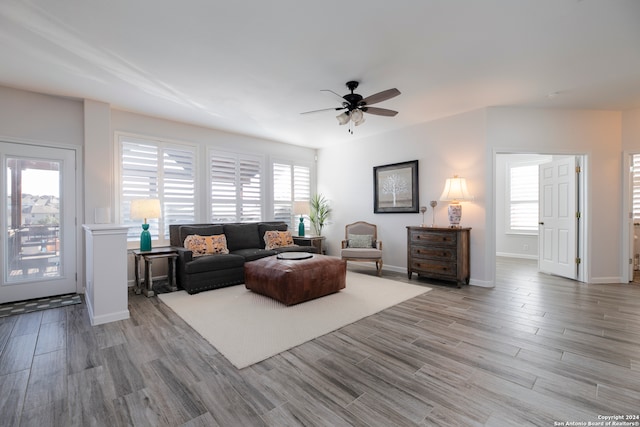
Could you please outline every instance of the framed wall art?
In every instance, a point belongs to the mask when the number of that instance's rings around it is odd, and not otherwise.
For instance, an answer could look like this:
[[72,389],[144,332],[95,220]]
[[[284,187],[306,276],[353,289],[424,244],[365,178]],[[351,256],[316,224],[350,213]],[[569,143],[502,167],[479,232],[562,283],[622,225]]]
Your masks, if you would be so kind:
[[374,213],[415,213],[419,212],[418,187],[418,160],[373,167],[374,183]]

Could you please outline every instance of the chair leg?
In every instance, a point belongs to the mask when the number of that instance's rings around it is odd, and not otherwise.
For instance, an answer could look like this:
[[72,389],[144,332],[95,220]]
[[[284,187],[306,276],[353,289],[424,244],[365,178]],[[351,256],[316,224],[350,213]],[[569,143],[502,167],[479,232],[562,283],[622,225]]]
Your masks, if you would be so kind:
[[383,264],[382,260],[378,260],[380,261],[376,261],[376,265],[377,271],[378,276],[381,276],[382,272],[382,264]]

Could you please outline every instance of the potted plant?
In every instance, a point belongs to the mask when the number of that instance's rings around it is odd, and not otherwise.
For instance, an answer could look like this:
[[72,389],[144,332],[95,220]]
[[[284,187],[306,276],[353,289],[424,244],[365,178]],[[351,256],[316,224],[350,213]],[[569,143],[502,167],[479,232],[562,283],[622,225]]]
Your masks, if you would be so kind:
[[321,236],[323,227],[327,224],[327,221],[331,212],[331,209],[327,200],[322,194],[316,194],[311,197],[310,203],[310,214],[309,218],[312,225],[317,236]]

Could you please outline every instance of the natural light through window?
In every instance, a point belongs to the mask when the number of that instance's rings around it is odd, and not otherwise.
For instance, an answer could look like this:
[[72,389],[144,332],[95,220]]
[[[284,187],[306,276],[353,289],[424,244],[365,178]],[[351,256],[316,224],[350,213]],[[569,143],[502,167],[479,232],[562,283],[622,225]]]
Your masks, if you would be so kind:
[[537,234],[538,228],[538,164],[513,164],[508,167],[508,202],[509,232],[525,234]]

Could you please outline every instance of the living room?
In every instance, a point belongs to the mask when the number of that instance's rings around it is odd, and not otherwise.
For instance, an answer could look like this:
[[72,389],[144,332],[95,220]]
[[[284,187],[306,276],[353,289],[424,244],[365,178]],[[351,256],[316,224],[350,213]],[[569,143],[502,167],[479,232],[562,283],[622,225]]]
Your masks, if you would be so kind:
[[[463,203],[462,225],[471,228],[471,286],[493,288],[496,284],[496,187],[495,158],[500,153],[528,153],[584,156],[586,237],[583,243],[585,272],[581,282],[592,284],[627,283],[625,248],[629,238],[624,206],[629,203],[624,192],[625,154],[640,152],[640,99],[637,92],[617,93],[621,102],[613,104],[613,90],[638,79],[637,47],[626,38],[638,31],[626,21],[639,16],[635,2],[616,1],[619,8],[594,30],[600,6],[589,0],[564,2],[551,16],[562,23],[573,22],[573,14],[591,19],[573,35],[588,33],[594,37],[561,52],[587,52],[582,74],[574,74],[570,59],[558,63],[573,71],[552,82],[560,86],[548,87],[546,79],[534,88],[499,91],[507,97],[487,96],[481,104],[464,101],[511,84],[507,75],[497,75],[480,88],[458,80],[452,82],[439,75],[443,86],[453,90],[442,96],[433,88],[419,99],[410,82],[431,77],[420,67],[415,77],[403,79],[419,57],[414,46],[404,58],[383,49],[366,63],[358,58],[358,41],[334,49],[348,51],[327,65],[321,63],[335,45],[322,51],[322,58],[313,60],[316,68],[303,69],[308,53],[280,68],[287,79],[304,86],[309,98],[288,92],[271,105],[267,101],[251,106],[260,96],[235,85],[247,100],[217,98],[216,93],[225,83],[218,80],[200,96],[200,88],[188,83],[190,76],[185,73],[181,92],[149,74],[112,69],[109,62],[94,79],[119,77],[126,83],[118,89],[107,85],[88,95],[81,91],[88,78],[71,66],[66,82],[56,89],[37,82],[41,77],[23,66],[24,57],[37,57],[36,62],[57,63],[41,49],[24,48],[13,65],[4,60],[0,77],[0,135],[3,142],[70,148],[77,153],[77,254],[78,292],[84,291],[84,243],[80,225],[96,223],[97,212],[108,212],[108,222],[122,223],[119,189],[117,139],[121,135],[194,145],[204,160],[208,149],[256,155],[264,158],[266,188],[270,185],[269,167],[278,159],[311,166],[313,190],[329,199],[333,214],[324,230],[328,255],[338,256],[346,225],[359,220],[375,223],[384,246],[385,273],[406,273],[407,226],[424,223],[421,213],[374,214],[373,167],[414,160],[419,162],[419,206],[428,206],[425,222],[447,227],[447,202],[439,200],[446,179],[458,174],[466,179],[474,200]],[[335,104],[321,89],[347,93],[344,83],[350,79],[362,80],[358,92],[366,95],[396,86],[403,94],[379,106],[399,110],[398,117],[370,117],[350,134],[335,121],[334,112],[306,117],[298,113]],[[281,109],[291,97],[297,99],[286,113],[275,115],[281,137],[255,131],[268,126],[253,117],[269,116],[268,108]],[[206,164],[202,162],[199,173],[199,202],[195,222],[208,222]],[[270,96],[281,77],[275,77],[271,68],[259,77],[242,69],[252,89],[262,86]],[[462,23],[449,29],[471,39],[478,33],[464,30],[464,25],[477,30],[486,26],[467,15]],[[612,73],[610,90],[589,87],[589,75],[607,72]],[[570,99],[581,89],[602,95],[603,103],[595,105]],[[131,91],[141,96],[139,104],[119,104],[117,93]],[[2,6],[0,16],[6,28],[19,24],[16,14]],[[183,104],[177,116],[169,116],[159,108],[166,103]],[[353,17],[340,18],[334,26],[341,28],[362,12],[352,5],[347,8]],[[263,69],[273,59],[267,53],[256,55],[255,70]],[[272,200],[265,201],[263,220],[273,219]],[[444,58],[451,63],[450,75],[468,59]],[[224,117],[233,117],[235,129],[218,125]],[[19,39],[24,34],[0,30],[7,40]],[[21,82],[5,76],[16,75],[16,69],[31,78]],[[92,53],[72,46],[67,50],[90,58]],[[199,103],[208,98],[222,106],[219,110]],[[128,278],[133,286],[133,257],[129,255]],[[415,45],[432,43],[438,38],[421,36]],[[193,66],[194,77],[214,72]],[[316,140],[319,129],[326,129],[326,141]],[[155,47],[137,46],[140,57]],[[375,15],[384,34],[384,16]],[[166,45],[170,51],[180,51],[184,46]],[[71,40],[62,38],[53,43],[58,47]],[[378,71],[376,63],[395,64]],[[526,51],[527,37],[521,36],[522,51]],[[335,69],[329,74],[315,70],[324,67]],[[235,56],[230,55],[226,67],[233,67]],[[428,202],[439,201],[434,213]],[[520,30],[500,22],[515,34]],[[244,119],[248,133],[238,128]],[[295,77],[308,72],[302,83]],[[376,46],[363,48],[367,52],[377,50]],[[384,46],[383,34],[375,39]],[[167,64],[167,75],[176,71]],[[509,7],[504,1],[492,6]],[[9,51],[19,45],[7,43]],[[52,37],[62,33],[42,32]],[[419,9],[425,15],[434,11]]]

